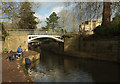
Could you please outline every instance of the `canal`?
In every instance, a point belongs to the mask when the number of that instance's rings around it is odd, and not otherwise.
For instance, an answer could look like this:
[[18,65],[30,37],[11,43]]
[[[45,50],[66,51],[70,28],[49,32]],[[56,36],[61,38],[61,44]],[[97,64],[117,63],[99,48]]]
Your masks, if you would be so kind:
[[33,68],[32,68],[30,72],[31,76],[34,80],[36,82],[120,82],[120,64],[109,62],[94,60],[86,59],[76,58],[78,57],[67,56],[59,55],[48,52],[43,52],[42,50],[41,55],[38,65],[37,63]]

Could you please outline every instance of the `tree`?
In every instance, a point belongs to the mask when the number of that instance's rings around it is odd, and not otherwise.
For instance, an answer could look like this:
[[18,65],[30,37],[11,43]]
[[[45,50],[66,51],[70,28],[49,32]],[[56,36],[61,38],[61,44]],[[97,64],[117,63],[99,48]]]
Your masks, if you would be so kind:
[[42,30],[44,30],[48,31],[48,28],[44,27],[42,27]]
[[78,20],[82,21],[87,20],[94,20],[92,19],[102,18],[102,25],[104,26],[108,26],[110,24],[111,20],[111,19],[117,11],[118,13],[119,11],[120,3],[118,2],[86,2],[80,3],[82,2],[77,2],[72,4],[76,4],[75,5],[73,12],[76,12]]
[[60,17],[59,18],[55,12],[54,12],[48,17],[50,18],[46,18],[47,22],[46,20],[47,25],[46,28],[54,30],[55,26],[56,28],[58,24],[58,20]]
[[114,18],[113,19],[112,23],[115,24],[120,24],[120,13],[116,13]]
[[59,20],[59,24],[58,24],[60,28],[61,28],[63,33],[65,34],[66,32],[65,26],[66,28],[68,25],[68,23],[71,23],[69,22],[67,23],[68,19],[69,21],[71,20],[67,18],[70,17],[69,11],[68,11],[64,9],[59,13],[60,19]]
[[[21,7],[21,3],[23,2],[9,2],[9,0],[5,0],[7,1],[5,2],[0,3],[0,7],[2,10],[0,13],[1,16],[2,14],[2,19],[7,19],[13,21],[17,19],[15,18],[19,18],[19,11]],[[41,3],[39,2],[35,3],[37,2],[28,2],[30,3],[32,8],[31,9],[35,11],[37,11],[41,5]]]
[[8,34],[3,24],[1,22],[0,25],[0,29],[2,32],[2,40],[6,40],[5,39]]
[[16,19],[17,17],[18,19],[18,17],[20,6],[19,2],[2,2],[2,13],[0,14],[4,17],[1,19],[8,19],[12,21]]
[[102,21],[102,26],[109,26],[110,24],[111,12],[111,7],[110,9],[111,2],[103,2],[103,8]]
[[32,11],[31,8],[32,8],[30,3],[28,2],[23,2],[22,4],[21,2],[20,15],[19,28],[28,29],[35,29],[38,27],[36,26],[38,23],[35,19],[37,18],[33,15],[36,13]]

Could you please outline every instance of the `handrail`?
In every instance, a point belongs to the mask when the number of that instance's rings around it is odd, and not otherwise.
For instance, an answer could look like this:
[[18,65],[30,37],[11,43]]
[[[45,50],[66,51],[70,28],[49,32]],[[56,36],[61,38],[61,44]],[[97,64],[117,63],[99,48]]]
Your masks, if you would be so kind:
[[78,32],[74,32],[74,33],[72,32],[68,32],[64,34],[63,32],[62,32],[49,31],[38,29],[9,29],[7,30],[8,34],[16,34],[17,33],[22,34],[35,35],[33,34],[38,35],[75,35],[80,33]]
[[48,30],[36,29],[9,29],[6,31],[32,31],[30,30],[35,31],[37,30],[38,31],[46,31]]

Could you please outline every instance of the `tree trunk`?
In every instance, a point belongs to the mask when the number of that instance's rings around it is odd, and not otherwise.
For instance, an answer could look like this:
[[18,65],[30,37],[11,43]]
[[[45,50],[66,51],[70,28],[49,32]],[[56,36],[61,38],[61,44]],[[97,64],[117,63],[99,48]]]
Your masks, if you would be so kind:
[[110,21],[111,13],[110,15],[111,11],[111,7],[110,9],[111,2],[103,2],[103,12],[102,16],[103,14],[102,21],[102,26],[109,26],[110,25]]

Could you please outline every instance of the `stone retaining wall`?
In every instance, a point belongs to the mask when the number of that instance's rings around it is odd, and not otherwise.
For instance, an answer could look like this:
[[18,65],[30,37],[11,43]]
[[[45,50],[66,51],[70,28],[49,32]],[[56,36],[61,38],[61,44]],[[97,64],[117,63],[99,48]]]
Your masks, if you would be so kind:
[[[65,39],[64,48],[65,46],[64,51],[67,52],[68,50],[68,53],[70,49],[71,50],[81,53],[79,52],[90,53],[91,53],[91,58],[95,58],[105,60],[115,61],[120,62],[120,39],[104,39],[98,40],[100,39],[96,40],[83,40],[83,38],[79,36],[73,36],[75,37],[67,38]],[[86,56],[84,57],[89,57],[87,56]]]
[[64,51],[74,50],[78,50],[79,48],[79,42],[78,44],[79,40],[79,36],[76,35],[70,38],[66,38],[68,37],[64,38]]
[[118,40],[110,40],[112,41],[108,40],[101,40],[93,41],[95,40],[91,41],[84,41],[81,43],[80,41],[80,51],[88,52],[93,53],[95,53],[95,56],[97,56],[97,58],[107,59],[113,61],[111,60],[116,61],[120,61],[120,41]]
[[6,37],[5,42],[3,44],[4,47],[7,47],[7,50],[9,51],[13,50],[12,51],[16,52],[18,47],[21,45],[23,50],[26,51],[28,51],[28,35],[26,34],[10,34],[10,35]]

